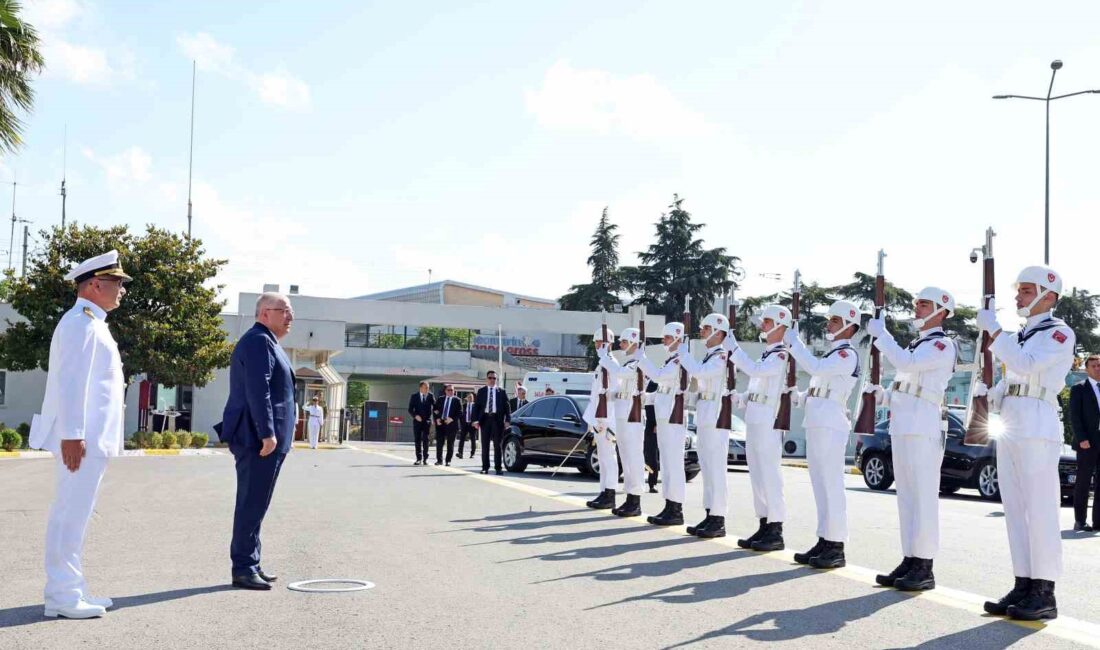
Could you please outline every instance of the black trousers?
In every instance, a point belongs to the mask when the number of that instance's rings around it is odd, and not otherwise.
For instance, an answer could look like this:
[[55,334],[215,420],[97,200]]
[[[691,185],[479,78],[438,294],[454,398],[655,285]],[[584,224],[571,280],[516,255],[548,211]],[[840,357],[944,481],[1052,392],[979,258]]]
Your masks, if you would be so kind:
[[[1087,449],[1078,449],[1077,454],[1078,464],[1074,495],[1074,510],[1076,522],[1087,522],[1088,501],[1090,485],[1095,474],[1098,486],[1100,486],[1100,448],[1094,445]],[[1100,523],[1100,499],[1093,498],[1092,521],[1093,527]]]
[[644,457],[646,465],[652,470],[648,476],[648,483],[650,487],[656,486],[658,479],[658,473],[660,465],[659,450],[656,433],[656,417],[654,408],[651,406],[645,406],[647,415],[644,433]]
[[476,443],[478,434],[476,429],[470,424],[463,424],[458,434],[458,453],[460,456],[463,452],[465,439],[469,436],[470,442],[470,457],[472,458],[474,453],[476,453]]
[[416,449],[416,459],[427,461],[429,453],[429,443],[431,424],[429,420],[418,422],[413,420],[414,442]]
[[502,441],[503,427],[501,422],[497,419],[493,417],[486,417],[481,421],[480,426],[482,449],[482,469],[487,471],[489,468],[489,449],[491,444],[493,450],[495,470],[502,470]]
[[260,532],[263,520],[269,507],[275,486],[286,455],[278,450],[262,458],[257,449],[233,446],[230,451],[234,454],[237,479],[237,489],[230,551],[233,577],[248,576],[258,572],[261,567],[261,549]]
[[437,462],[444,462],[443,457],[443,452],[444,440],[446,443],[446,462],[450,463],[452,459],[454,443],[458,427],[457,422],[450,425],[437,426],[436,431],[436,450]]

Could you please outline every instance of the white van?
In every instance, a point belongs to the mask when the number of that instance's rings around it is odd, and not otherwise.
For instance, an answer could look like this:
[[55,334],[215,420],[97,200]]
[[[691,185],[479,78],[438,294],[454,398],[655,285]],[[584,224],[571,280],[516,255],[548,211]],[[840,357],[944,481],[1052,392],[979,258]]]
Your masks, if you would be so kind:
[[525,374],[523,382],[528,392],[527,398],[531,400],[547,395],[547,388],[551,388],[557,395],[589,395],[594,377],[594,373],[588,372],[582,373],[576,372],[532,371]]

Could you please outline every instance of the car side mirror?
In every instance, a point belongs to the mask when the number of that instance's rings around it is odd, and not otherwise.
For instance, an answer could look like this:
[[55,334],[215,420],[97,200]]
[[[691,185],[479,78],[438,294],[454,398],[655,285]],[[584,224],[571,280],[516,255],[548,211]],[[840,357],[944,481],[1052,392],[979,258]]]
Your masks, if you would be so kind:
[[571,413],[568,413],[562,416],[562,420],[570,422],[578,422],[578,419],[576,415]]

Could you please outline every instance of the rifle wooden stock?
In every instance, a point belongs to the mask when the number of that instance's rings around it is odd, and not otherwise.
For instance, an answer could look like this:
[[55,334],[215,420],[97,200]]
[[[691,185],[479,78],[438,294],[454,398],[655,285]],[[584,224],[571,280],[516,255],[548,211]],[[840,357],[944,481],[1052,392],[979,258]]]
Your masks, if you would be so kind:
[[[606,418],[608,414],[607,391],[609,382],[606,368],[599,367],[603,391],[599,394],[595,414],[595,418]],[[610,354],[610,347],[607,341],[607,326],[605,322],[602,326],[602,338],[605,345],[608,345],[608,354]]]
[[[780,401],[774,427],[775,429],[786,432],[790,431],[791,413],[792,409],[790,392],[784,392],[780,397]],[[796,286],[792,294],[792,302],[791,311],[792,325],[799,320],[800,304],[800,290],[796,281]],[[789,389],[797,385],[797,373],[793,357],[788,352],[788,365],[786,385]]]
[[[727,395],[722,396],[720,410],[716,425],[716,429],[727,430],[732,429],[733,393],[736,387],[736,371],[731,354],[726,363],[726,383]],[[736,303],[731,303],[729,307],[729,321],[731,333],[735,328],[736,324]]]
[[[856,434],[873,434],[876,422],[877,406],[877,400],[874,394],[863,393],[861,408],[854,430]],[[883,273],[876,275],[874,303],[875,309],[875,319],[880,318],[885,306],[885,282]],[[870,352],[870,383],[877,386],[881,381],[881,364],[880,353],[872,341]]]
[[[989,405],[987,396],[972,396],[967,427],[963,444],[985,446],[989,440]],[[988,332],[982,332],[979,362],[982,382],[992,390],[994,366],[991,349],[992,339]],[[990,251],[991,245],[987,245],[983,268],[983,307],[988,309],[995,293],[994,270],[994,260]],[[987,234],[987,241],[991,242],[992,232]]]
[[[644,374],[639,367],[636,371],[636,394],[633,398],[631,410],[628,416],[628,422],[633,423],[638,423],[642,422],[643,406],[642,394],[645,388],[645,383]],[[644,348],[645,344],[645,318],[643,313],[639,326],[639,347]]]
[[[688,374],[681,363],[679,370],[679,390],[675,397],[674,402],[673,410],[669,418],[669,424],[683,425],[686,421],[685,410],[685,394],[689,383]],[[681,357],[690,353],[691,319],[690,311],[685,311],[683,315],[684,337],[681,346]]]

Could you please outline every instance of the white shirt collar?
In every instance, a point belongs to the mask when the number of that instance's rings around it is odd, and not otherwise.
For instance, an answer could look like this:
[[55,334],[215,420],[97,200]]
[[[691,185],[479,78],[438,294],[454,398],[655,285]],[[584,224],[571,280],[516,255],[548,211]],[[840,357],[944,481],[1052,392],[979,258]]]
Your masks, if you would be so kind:
[[1052,312],[1048,311],[1040,314],[1028,317],[1026,321],[1025,329],[1029,329],[1035,326],[1044,320],[1048,319],[1052,317]]
[[942,327],[933,327],[926,330],[921,331],[919,338],[923,339],[929,336],[934,333],[943,333],[944,331]]
[[91,310],[99,320],[106,320],[107,316],[107,312],[94,303],[84,298],[77,298],[75,305],[75,307],[83,309],[83,308],[87,308]]
[[776,343],[767,345],[766,350],[769,350],[776,349],[784,347],[784,343],[781,341]]
[[1090,377],[1086,377],[1094,390],[1100,390],[1100,385],[1098,385],[1098,382]]

